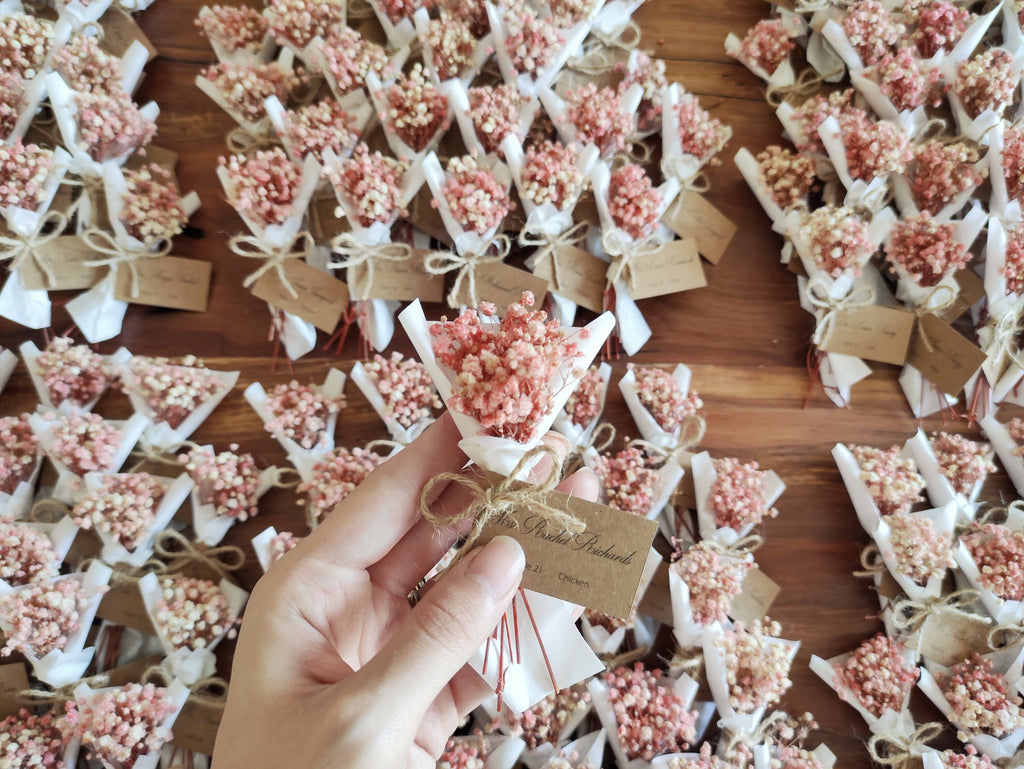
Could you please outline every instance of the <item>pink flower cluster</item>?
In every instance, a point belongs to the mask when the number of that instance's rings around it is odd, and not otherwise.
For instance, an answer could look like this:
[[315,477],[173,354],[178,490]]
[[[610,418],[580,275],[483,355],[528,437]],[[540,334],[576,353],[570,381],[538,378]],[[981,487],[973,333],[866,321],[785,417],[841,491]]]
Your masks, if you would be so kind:
[[337,0],[317,0],[313,3],[306,0],[270,0],[264,12],[267,22],[269,33],[280,46],[290,45],[297,49],[303,49],[316,37],[323,37],[331,30],[345,24],[346,4]]
[[239,617],[231,610],[226,597],[218,585],[209,580],[180,576],[160,578],[162,597],[155,605],[153,611],[155,623],[166,641],[176,649],[185,648],[191,650],[205,648],[221,637],[227,635],[232,636]]
[[712,118],[709,112],[701,107],[697,95],[684,93],[675,108],[681,152],[694,156],[703,163],[718,163],[713,158],[725,145],[731,136],[731,129],[718,118]]
[[806,204],[807,197],[816,177],[816,169],[813,157],[771,144],[756,156],[759,183],[769,194],[772,200],[781,208],[785,209],[802,203]]
[[[442,0],[438,4],[443,10],[468,22],[473,35],[480,38],[486,35],[490,30],[485,4],[482,0]],[[551,4],[552,13],[556,13],[556,4]]]
[[[666,65],[663,60],[651,58],[648,54],[637,50],[634,68],[627,71],[619,85],[620,95],[636,84],[643,86],[643,95],[637,111],[637,126],[639,131],[650,131],[656,129],[662,113],[661,100],[661,91],[669,85],[666,73]],[[592,1],[587,4],[593,6]]]
[[970,440],[960,435],[943,432],[932,435],[930,442],[942,473],[950,483],[955,491],[960,494],[969,495],[976,484],[982,483],[989,473],[997,472],[997,468],[990,460],[991,450],[988,445]]
[[908,176],[915,202],[921,211],[935,215],[961,193],[980,184],[984,177],[974,166],[979,157],[977,149],[962,142],[947,143],[932,139],[915,151],[913,169]]
[[565,118],[574,128],[579,142],[594,144],[604,157],[625,149],[627,139],[634,129],[634,115],[624,111],[619,91],[609,86],[599,88],[594,82],[588,82],[567,92],[565,98]]
[[369,227],[376,222],[389,223],[399,216],[407,213],[401,205],[402,187],[406,166],[390,157],[382,155],[379,151],[370,152],[365,144],[359,144],[351,157],[343,161],[338,169],[326,169],[325,174],[336,191],[343,196],[352,207],[355,218],[362,227]]
[[378,354],[372,360],[363,364],[363,368],[384,400],[386,412],[403,427],[408,428],[432,416],[434,411],[441,409],[443,405],[431,378],[423,364],[412,358],[404,358],[400,352],[394,351],[388,359]]
[[165,483],[145,472],[134,473],[116,473],[106,476],[96,490],[89,493],[74,506],[71,514],[76,525],[86,529],[94,528],[115,538],[126,550],[133,551],[143,542],[149,533],[166,490]]
[[103,357],[84,344],[76,344],[70,337],[55,337],[36,358],[37,373],[42,380],[53,405],[58,406],[66,401],[76,406],[85,406],[99,398],[112,382],[112,372]]
[[608,699],[616,718],[618,739],[628,759],[649,761],[657,755],[681,752],[696,739],[696,712],[688,710],[686,702],[661,680],[662,670],[649,670],[637,662],[632,670],[622,666],[602,674],[600,679],[608,689]]
[[939,68],[926,66],[918,57],[915,49],[909,46],[899,47],[895,54],[887,53],[879,61],[876,68],[876,73],[882,93],[890,99],[898,111],[912,110],[926,104],[933,107],[939,107],[942,102],[945,88],[942,83],[942,76]]
[[262,120],[266,116],[264,102],[268,97],[275,96],[284,104],[289,95],[305,78],[301,69],[297,72],[286,70],[274,63],[265,64],[256,62],[237,64],[229,62],[221,62],[201,70],[200,76],[211,82],[231,109],[248,121],[255,122]]
[[65,703],[65,717],[60,724],[65,739],[78,739],[90,754],[109,766],[132,767],[141,756],[159,751],[163,744],[171,739],[171,732],[161,725],[173,711],[173,706],[165,689],[149,684],[129,683],[119,689],[97,691],[87,699],[80,699]]
[[483,740],[473,741],[466,739],[454,740],[450,739],[438,760],[436,769],[484,769],[485,765],[484,760],[487,754],[487,750]]
[[809,98],[798,108],[794,112],[792,118],[801,127],[806,139],[805,143],[797,142],[797,148],[802,151],[815,152],[823,152],[824,148],[818,134],[818,128],[829,117],[834,117],[855,112],[863,112],[852,105],[854,93],[853,88],[842,91],[834,91],[826,95],[818,94]]
[[549,4],[552,17],[561,28],[566,29],[586,19],[594,8],[595,4],[594,0],[555,0]]
[[768,507],[765,498],[765,486],[767,471],[760,470],[757,462],[742,463],[734,457],[714,460],[715,480],[709,493],[708,504],[715,517],[715,526],[720,528],[725,527],[738,531],[749,526],[757,526],[765,516],[774,518],[777,514],[777,509]]
[[685,394],[677,381],[667,370],[654,367],[636,366],[630,362],[626,367],[634,372],[636,383],[636,392],[642,405],[648,410],[662,429],[671,432],[679,428],[687,418],[696,415],[703,406],[703,402],[696,390]]
[[378,5],[391,22],[393,24],[397,24],[405,18],[411,18],[420,7],[430,10],[435,6],[434,0],[378,0]]
[[607,196],[609,213],[615,224],[634,240],[639,240],[651,234],[656,226],[660,216],[662,200],[661,194],[642,167],[633,163],[626,163],[612,173],[609,179]]
[[130,380],[124,384],[138,391],[155,415],[155,422],[165,422],[175,430],[202,404],[225,389],[224,383],[195,356],[184,356],[180,364],[171,363],[168,358],[135,356],[130,363]]
[[960,729],[969,734],[984,733],[1000,738],[1024,726],[1024,713],[1020,710],[1022,699],[1009,693],[1007,684],[1003,677],[993,671],[994,662],[975,653],[971,657],[952,667],[944,674],[937,675],[936,679],[953,711],[951,718]]
[[76,475],[82,475],[91,471],[114,471],[115,456],[122,438],[121,431],[96,414],[89,413],[66,417],[53,417],[51,450],[56,459],[62,462]]
[[527,750],[534,750],[545,744],[557,745],[565,728],[591,701],[588,691],[569,688],[550,694],[531,707],[518,714],[506,710],[509,734],[519,737],[525,741]]
[[187,221],[187,216],[182,206],[178,188],[168,171],[154,162],[135,169],[125,169],[124,174],[126,189],[122,196],[123,208],[118,218],[131,236],[149,245],[169,240],[181,232]]
[[211,449],[196,449],[178,457],[197,486],[196,490],[202,504],[211,504],[218,515],[226,515],[243,522],[258,513],[257,505],[260,485],[260,472],[251,454],[237,454],[238,444],[231,444],[228,451],[215,454]]
[[1006,425],[1007,430],[1017,446],[1014,450],[1014,455],[1019,456],[1024,452],[1024,420],[1017,418],[1012,418]]
[[20,709],[17,715],[12,715],[0,721],[0,754],[3,758],[7,769],[33,769],[40,767],[51,769],[68,769],[64,759],[64,740],[57,721],[52,714],[37,716],[24,709]]
[[907,133],[899,126],[887,120],[872,120],[860,111],[851,111],[838,116],[838,123],[846,153],[847,165],[852,178],[868,182],[877,177],[885,177],[894,173],[902,173],[906,166],[913,158],[913,152],[909,145]]
[[275,386],[267,395],[265,405],[272,418],[264,426],[268,432],[289,438],[303,448],[309,449],[326,444],[328,439],[327,430],[329,417],[338,413],[346,404],[344,396],[329,399],[316,388],[293,380],[288,383]]
[[324,150],[329,149],[339,157],[353,147],[359,139],[354,120],[334,99],[326,98],[309,105],[287,112],[286,125],[285,130],[281,137],[288,145],[296,156],[304,157],[310,153],[322,164]]
[[854,46],[865,65],[873,65],[902,39],[906,32],[905,26],[896,21],[884,5],[876,0],[857,0],[842,17],[841,25],[850,43]]
[[918,584],[924,585],[933,577],[942,577],[947,569],[955,566],[952,547],[949,537],[941,536],[930,519],[906,513],[896,513],[886,519],[891,528],[890,541],[900,571]]
[[562,385],[560,368],[580,356],[577,340],[585,338],[585,328],[571,335],[563,335],[557,321],[548,320],[546,312],[530,310],[536,300],[531,292],[524,292],[521,298],[510,306],[499,324],[481,322],[480,314],[489,319],[496,315],[496,308],[490,303],[483,302],[478,313],[469,309],[453,321],[444,320],[430,327],[434,352],[439,363],[455,373],[455,392],[449,403],[450,408],[477,419],[487,434],[524,442],[532,439],[539,423],[549,411],[554,393]]
[[916,26],[910,37],[923,58],[931,58],[940,50],[951,51],[966,30],[970,15],[968,11],[955,5],[947,0],[923,0],[923,2],[909,3],[907,7]]
[[804,219],[799,228],[800,235],[806,244],[817,267],[833,278],[837,278],[847,271],[854,275],[860,275],[862,265],[873,253],[869,223],[864,220],[852,208],[842,207],[822,206],[811,213]]
[[6,643],[0,651],[0,656],[9,656],[13,651],[29,654],[38,659],[55,650],[63,651],[70,639],[81,627],[81,617],[88,605],[80,580],[73,576],[30,583],[15,592],[0,596],[0,621],[8,628],[4,632]]
[[468,114],[473,123],[477,136],[486,152],[502,154],[500,145],[506,136],[511,135],[519,136],[519,112],[528,100],[520,94],[516,86],[508,84],[491,85],[468,88],[468,95],[470,107]]
[[868,446],[850,445],[849,449],[860,467],[860,478],[866,485],[869,493],[883,516],[910,511],[914,503],[922,499],[921,492],[925,487],[924,477],[917,471],[916,464],[912,458],[904,458],[900,456],[901,448],[897,444],[885,450]]
[[1004,146],[1002,156],[1002,167],[1009,198],[1024,203],[1024,129],[1007,126],[1004,135]]
[[547,140],[529,146],[525,153],[523,161],[521,195],[538,206],[549,203],[559,210],[565,210],[576,202],[590,181],[582,173],[577,162],[577,148],[573,145],[567,145]]
[[976,118],[985,110],[994,110],[999,116],[1013,100],[1014,92],[1020,81],[1020,72],[1014,63],[1014,57],[1006,51],[998,48],[992,48],[958,65],[957,76],[953,89],[970,117]]
[[31,526],[15,522],[9,519],[0,519],[0,579],[12,586],[18,586],[37,581],[50,580],[58,575],[61,560],[55,551],[52,540],[38,529]]
[[1024,532],[1014,531],[997,524],[987,524],[975,528],[972,532],[961,537],[961,541],[970,553],[978,568],[980,584],[1003,600],[1024,600]]
[[0,74],[0,136],[7,138],[13,131],[19,117],[26,106],[25,92],[26,84],[21,78],[14,74],[2,70]]
[[[464,229],[482,235],[498,227],[513,206],[507,191],[490,170],[479,165],[475,157],[471,155],[451,158],[448,163],[442,193],[453,217]],[[436,200],[431,202],[436,206]]]
[[887,711],[900,712],[919,675],[919,669],[906,661],[904,644],[881,633],[865,641],[842,663],[835,667],[835,678],[852,692],[861,706],[878,719]]
[[227,192],[231,203],[241,216],[249,218],[263,226],[282,223],[294,213],[294,202],[301,179],[299,171],[280,147],[267,150],[259,150],[248,158],[242,155],[233,155],[228,159],[221,157],[218,162],[225,169],[231,188]]
[[965,268],[970,261],[972,255],[956,238],[956,228],[954,224],[937,221],[926,212],[915,216],[907,216],[896,224],[885,247],[885,257],[887,261],[896,265],[921,287],[932,287],[939,283],[943,277],[951,272]]
[[53,66],[72,90],[82,92],[120,90],[122,74],[119,59],[105,52],[100,48],[97,37],[82,34],[75,37],[66,45],[53,55]]
[[[786,61],[795,44],[781,19],[762,19],[749,30],[742,41],[738,58],[743,61],[771,76],[782,63]],[[872,0],[860,0],[863,2]]]
[[103,91],[76,94],[74,98],[77,109],[78,144],[94,161],[101,162],[111,160],[141,149],[151,141],[157,130],[155,123],[144,116],[129,94],[119,89],[111,92]]
[[940,758],[942,765],[945,769],[996,769],[996,766],[988,756],[984,754],[979,754],[973,746],[969,745],[966,753],[961,754],[948,750],[944,751],[940,754]]
[[573,392],[569,397],[564,408],[572,423],[582,428],[587,427],[600,413],[602,391],[604,387],[604,379],[600,374],[597,366],[591,366],[579,381]]
[[416,62],[408,75],[400,74],[395,81],[384,89],[383,100],[386,104],[385,111],[379,116],[388,131],[394,134],[414,152],[422,152],[438,132],[446,130],[450,124],[448,98],[434,85],[427,80],[421,63]]
[[195,23],[201,33],[228,51],[246,51],[254,54],[258,52],[268,31],[268,21],[261,12],[251,6],[235,6],[214,5],[208,7],[209,13],[199,17]]
[[338,94],[343,95],[363,87],[367,73],[374,71],[383,81],[390,70],[390,61],[384,48],[378,44],[365,40],[356,29],[346,26],[341,26],[331,31],[324,40],[320,50],[328,71],[334,80]]
[[18,416],[0,417],[0,493],[11,494],[21,482],[28,480],[37,462],[39,446],[38,440],[29,423],[27,413]]
[[473,55],[478,44],[467,21],[442,11],[441,15],[429,22],[424,42],[430,46],[432,61],[439,80],[444,81],[458,77],[469,69],[473,61]]
[[788,647],[774,639],[781,633],[780,623],[770,621],[767,617],[762,620],[756,620],[748,627],[740,623],[726,630],[716,642],[724,657],[730,706],[738,713],[751,713],[761,707],[765,707],[776,703],[792,684],[788,676],[791,663]]
[[290,532],[285,531],[277,534],[271,539],[269,546],[271,563],[275,563],[298,545],[300,539]]
[[557,54],[565,44],[566,37],[553,22],[540,16],[522,0],[512,0],[504,11],[505,50],[515,71],[535,76],[551,64]]
[[53,23],[25,13],[13,12],[4,14],[0,19],[0,58],[6,71],[27,80],[34,78],[40,73],[53,41]]
[[297,492],[301,494],[308,494],[308,509],[312,520],[321,521],[356,488],[378,466],[387,459],[374,452],[357,447],[351,450],[339,447],[330,455],[313,466],[311,479],[298,485]]
[[707,625],[717,622],[725,622],[733,599],[741,594],[743,581],[754,563],[725,555],[702,540],[691,546],[671,564],[670,569],[686,583],[689,589],[691,614],[696,624]]
[[1007,238],[1005,254],[1005,261],[1003,272],[1006,281],[1007,293],[1015,295],[1024,294],[1024,228],[1019,224],[1007,232]]
[[608,454],[598,457],[594,463],[594,470],[602,484],[609,506],[622,511],[645,517],[651,512],[651,508],[661,491],[661,483],[657,472],[651,467],[647,458],[639,448],[628,447],[614,455]]

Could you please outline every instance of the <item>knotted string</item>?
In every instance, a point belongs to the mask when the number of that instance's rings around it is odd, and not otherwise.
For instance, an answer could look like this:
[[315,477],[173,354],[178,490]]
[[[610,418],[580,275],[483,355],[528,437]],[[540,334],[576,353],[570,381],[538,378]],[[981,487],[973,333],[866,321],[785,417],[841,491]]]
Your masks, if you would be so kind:
[[286,247],[268,247],[263,240],[250,236],[233,236],[229,242],[229,247],[232,252],[242,257],[264,260],[264,264],[245,278],[243,286],[248,288],[270,270],[274,270],[279,280],[293,299],[298,299],[298,294],[288,278],[284,268],[287,261],[293,259],[304,259],[315,249],[315,242],[309,231],[300,231]]
[[[221,705],[226,701],[229,682],[221,677],[211,676],[200,680],[189,686],[189,700],[214,705]],[[172,681],[171,674],[164,668],[159,665],[155,665],[146,669],[140,677],[141,683],[154,685],[166,688]]]
[[741,560],[745,559],[747,555],[751,554],[760,548],[764,543],[764,539],[761,535],[755,534],[750,534],[727,546],[714,539],[707,539],[703,541],[709,548],[725,556]]
[[1020,325],[1021,317],[1024,312],[1024,306],[1020,306],[1015,311],[1005,313],[997,320],[990,318],[984,329],[990,331],[991,337],[983,349],[989,359],[997,364],[1000,374],[1005,370],[1005,365],[1012,363],[1024,368],[1024,363],[1018,359],[1014,344]]
[[605,48],[617,49],[628,52],[637,48],[641,39],[641,31],[638,23],[634,20],[630,19],[616,35],[608,35],[597,29],[590,29],[590,37]]
[[775,710],[766,716],[750,734],[740,731],[732,733],[723,750],[723,755],[729,759],[736,755],[737,749],[743,746],[755,747],[774,740],[779,727],[792,723],[793,719],[785,711]]
[[476,281],[476,270],[483,263],[502,262],[511,250],[511,241],[507,236],[498,235],[493,242],[499,252],[491,256],[473,253],[459,254],[452,252],[434,252],[426,256],[424,264],[425,271],[432,275],[443,275],[457,270],[453,285],[447,296],[447,301],[450,307],[454,308],[458,307],[463,281],[466,281],[470,307],[477,307],[479,303]]
[[300,474],[295,468],[275,468],[273,479],[270,485],[276,488],[285,489],[289,489],[297,487],[303,481]]
[[[50,211],[41,218],[35,230],[24,237],[0,234],[0,261],[10,261],[9,270],[13,272],[23,265],[29,259],[33,260],[45,277],[47,288],[56,287],[56,276],[48,258],[40,251],[43,247],[61,235],[68,224],[67,217],[57,211]],[[51,230],[44,234],[47,229]]]
[[610,287],[625,278],[630,285],[633,279],[630,269],[633,261],[655,253],[661,249],[663,245],[653,236],[637,241],[628,241],[610,229],[602,235],[602,246],[612,259],[607,274],[607,282]]
[[644,645],[635,649],[623,652],[616,655],[601,655],[601,659],[607,670],[614,670],[619,667],[626,666],[630,666],[635,662],[639,661],[646,657],[650,650],[648,646]]
[[911,634],[920,630],[928,618],[940,612],[955,612],[973,620],[985,620],[982,616],[963,611],[963,607],[970,605],[979,599],[979,591],[969,588],[965,588],[947,594],[939,598],[921,601],[905,598],[895,602],[892,608],[892,617],[893,625],[899,632]]
[[990,630],[987,639],[988,646],[994,650],[1004,649],[1013,646],[1021,641],[1024,637],[1024,625],[1009,623],[997,625]]
[[362,244],[352,233],[341,233],[331,241],[332,252],[341,256],[338,260],[331,260],[328,265],[329,269],[347,269],[347,281],[352,293],[353,298],[361,300],[369,299],[373,284],[375,263],[379,261],[398,262],[406,261],[413,256],[413,248],[406,243],[388,243],[373,245]]
[[687,179],[681,181],[681,187],[685,190],[700,194],[707,193],[711,187],[709,178],[705,172],[702,170]]
[[884,766],[897,767],[904,767],[913,759],[919,757],[928,743],[940,736],[943,730],[943,724],[936,722],[930,722],[922,725],[906,738],[898,735],[891,735],[879,734],[872,736],[868,743],[869,753],[874,761]]
[[226,135],[226,143],[230,152],[248,157],[258,151],[280,146],[281,142],[275,134],[268,131],[258,134],[254,134],[240,126],[236,126]]
[[29,689],[20,691],[17,696],[21,702],[34,706],[54,705],[59,706],[76,699],[74,691],[80,684],[86,684],[92,689],[102,688],[109,684],[109,676],[105,674],[99,674],[91,677],[82,679],[51,690],[37,689]]
[[816,325],[812,340],[813,345],[820,349],[824,349],[832,332],[840,312],[851,309],[875,305],[875,292],[870,286],[862,286],[842,298],[834,299],[827,294],[827,287],[822,281],[812,279],[807,285],[807,301],[814,308],[824,313]]
[[853,576],[860,578],[871,578],[886,571],[886,567],[877,544],[873,543],[865,547],[862,551],[860,556],[861,570],[853,572]]
[[140,259],[166,256],[170,252],[172,245],[171,241],[166,239],[160,241],[159,247],[154,250],[142,250],[126,248],[120,244],[116,238],[109,233],[96,228],[88,228],[81,236],[91,250],[107,255],[105,259],[92,260],[85,262],[85,266],[92,267],[99,267],[108,266],[115,269],[121,264],[127,264],[132,276],[131,289],[131,298],[137,298],[139,294],[139,276],[136,261]]
[[607,450],[612,444],[616,435],[616,428],[610,422],[600,422],[591,433],[585,444],[576,446],[566,459],[563,471],[565,476],[571,475],[579,469],[584,466],[583,454],[591,450],[599,454]]
[[[425,484],[420,495],[420,513],[423,518],[438,528],[445,527],[464,521],[473,520],[473,525],[459,553],[468,553],[489,523],[507,516],[515,524],[512,516],[518,511],[528,510],[556,529],[577,535],[586,529],[585,523],[571,513],[552,505],[549,496],[562,477],[562,459],[552,447],[541,444],[524,454],[508,477],[493,486],[475,477],[453,472],[440,473]],[[436,497],[432,492],[449,483],[454,483],[468,489],[473,500],[459,515],[448,517],[431,511],[431,504]],[[514,480],[520,473],[530,468],[544,455],[551,457],[552,465],[546,476],[535,485]]]
[[178,452],[184,450],[189,452],[202,451],[203,447],[196,443],[186,440],[172,446],[162,447],[156,447],[147,441],[141,440],[132,451],[130,455],[139,458],[130,471],[134,472],[146,462],[180,468],[182,464]]
[[632,448],[638,448],[664,461],[674,460],[681,466],[686,467],[689,457],[689,451],[702,441],[706,432],[706,420],[697,413],[684,417],[680,424],[680,432],[676,443],[670,447],[661,447],[641,439],[630,441],[628,445]]
[[[956,292],[947,285],[939,285],[932,289],[921,304],[913,310],[917,319],[917,331],[922,341],[929,352],[934,352],[934,346],[921,321],[925,315],[937,315],[954,306],[956,299]],[[939,302],[938,297],[944,293],[948,296]],[[933,298],[938,302],[931,307]]]
[[534,273],[539,265],[546,261],[550,262],[550,268],[552,287],[557,292],[560,287],[560,262],[558,253],[560,249],[575,247],[583,240],[589,227],[589,222],[582,221],[575,224],[566,231],[553,235],[543,232],[528,225],[519,233],[518,242],[520,246],[537,248],[534,254]]
[[208,547],[193,543],[176,531],[169,529],[158,534],[154,542],[154,550],[160,557],[167,559],[166,572],[175,574],[183,572],[186,567],[195,564],[212,569],[221,579],[229,579],[230,573],[240,570],[245,562],[245,554],[239,547],[233,546]]
[[71,513],[71,508],[57,499],[48,498],[37,501],[33,504],[28,515],[29,520],[36,523],[56,523]]
[[[91,207],[93,198],[96,194],[103,191],[104,185],[102,178],[89,175],[76,178],[65,176],[61,181],[61,186],[80,187],[82,192],[72,203],[65,214],[69,220],[78,215],[87,202]],[[78,220],[79,228],[85,226],[85,222]]]
[[793,84],[768,88],[765,93],[765,100],[773,108],[777,107],[790,96],[795,96],[803,100],[816,94],[821,88],[827,77],[834,73],[824,76],[820,75],[814,68],[808,67],[797,76]]

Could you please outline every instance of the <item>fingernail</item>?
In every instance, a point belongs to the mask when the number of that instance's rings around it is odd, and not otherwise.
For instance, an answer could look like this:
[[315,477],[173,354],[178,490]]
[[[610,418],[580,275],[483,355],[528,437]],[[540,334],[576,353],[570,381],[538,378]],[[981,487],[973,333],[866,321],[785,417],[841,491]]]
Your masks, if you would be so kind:
[[519,584],[525,564],[525,556],[518,542],[508,536],[497,536],[477,552],[467,567],[467,574],[481,584],[494,599],[501,599]]

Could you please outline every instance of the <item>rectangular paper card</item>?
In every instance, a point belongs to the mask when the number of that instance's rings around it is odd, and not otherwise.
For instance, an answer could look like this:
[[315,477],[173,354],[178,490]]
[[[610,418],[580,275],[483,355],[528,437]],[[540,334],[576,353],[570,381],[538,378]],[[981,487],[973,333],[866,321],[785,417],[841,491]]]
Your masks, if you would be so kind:
[[988,644],[989,633],[992,628],[991,624],[980,616],[974,617],[963,612],[940,609],[927,617],[920,633],[918,651],[925,657],[946,666],[951,666],[969,657],[976,652],[984,654],[991,650]]
[[109,268],[85,266],[87,262],[103,258],[77,236],[59,236],[39,246],[37,256],[48,264],[52,271],[55,279],[52,285],[48,282],[47,277],[35,259],[27,259],[21,266],[19,270],[26,288],[30,290],[81,290],[91,288],[103,277]]
[[348,288],[345,283],[297,259],[290,259],[284,262],[284,273],[298,295],[294,298],[281,281],[275,269],[269,270],[252,285],[252,294],[280,309],[300,317],[326,333],[333,333],[349,302]]
[[668,242],[653,253],[633,258],[629,264],[629,286],[631,299],[638,300],[705,287],[707,283],[695,242],[692,238]]
[[941,319],[931,314],[925,314],[919,318],[917,327],[912,337],[907,359],[907,363],[911,364],[944,393],[953,395],[959,393],[986,359],[986,354]]
[[101,39],[102,47],[117,58],[121,58],[130,46],[133,41],[137,40],[144,45],[149,53],[148,60],[150,61],[157,56],[157,50],[129,14],[116,7],[112,7],[103,14],[99,21],[104,33]]
[[829,331],[822,344],[822,349],[828,352],[850,355],[870,360],[902,366],[906,361],[908,349],[915,324],[916,316],[911,312],[899,308],[874,306],[844,308],[836,311]]
[[[512,536],[523,546],[527,563],[522,582],[523,587],[621,618],[629,616],[657,526],[657,522],[556,492],[549,492],[548,501],[555,507],[567,510],[586,524],[586,530],[576,535],[552,527],[535,511],[527,509],[494,520],[484,528],[478,544],[484,544],[499,535]],[[501,482],[494,475],[491,482]]]
[[20,698],[20,693],[30,688],[26,667],[23,662],[0,665],[0,719],[19,714],[18,710],[27,706]]
[[959,291],[955,301],[951,307],[939,316],[950,324],[967,311],[977,302],[985,296],[984,280],[968,268],[958,272],[954,275]]
[[424,302],[442,302],[444,298],[444,275],[431,275],[425,270],[424,263],[426,256],[433,252],[422,249],[414,249],[410,259],[399,261],[393,261],[381,259],[374,262],[373,282],[369,294],[372,298],[385,300],[408,301],[419,299]]
[[188,699],[174,722],[172,744],[181,749],[208,755],[213,753],[215,739],[223,713],[224,704],[191,695]]
[[[494,303],[498,308],[504,308],[518,301],[524,291],[532,291],[539,303],[548,290],[548,281],[529,272],[508,265],[495,258],[489,261],[479,262],[475,270],[475,287],[478,301],[486,301]],[[467,275],[462,281],[459,294],[455,297],[455,303],[468,306],[473,304],[469,288],[469,278]]]
[[[571,246],[558,248],[555,254],[538,261],[534,274],[548,281],[552,291],[595,313],[601,313],[604,308],[604,295],[606,284],[607,263],[584,250]],[[552,259],[557,260],[557,267],[553,265]]]
[[131,270],[123,264],[117,270],[115,284],[115,299],[136,304],[197,312],[207,312],[212,268],[211,262],[173,256],[139,258],[134,262],[138,275],[138,293],[133,295],[133,278]]
[[741,593],[733,599],[728,614],[734,621],[743,623],[748,626],[753,622],[762,618],[769,612],[771,606],[781,589],[779,585],[765,575],[760,569],[755,566],[747,571],[741,586]]
[[737,226],[701,195],[692,191],[683,191],[677,200],[661,220],[681,238],[694,238],[697,242],[697,249],[711,264],[718,264],[737,230]]
[[124,625],[149,634],[157,634],[146,611],[144,603],[136,582],[114,582],[101,600],[97,614],[100,618],[116,624]]

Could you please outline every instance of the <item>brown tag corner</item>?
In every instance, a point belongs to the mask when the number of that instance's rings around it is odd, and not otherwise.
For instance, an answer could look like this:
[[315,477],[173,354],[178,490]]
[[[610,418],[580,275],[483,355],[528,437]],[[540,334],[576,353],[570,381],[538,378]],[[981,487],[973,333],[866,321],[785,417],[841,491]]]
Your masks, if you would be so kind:
[[684,190],[662,218],[663,222],[678,235],[682,238],[693,238],[697,243],[697,250],[712,264],[718,265],[739,227],[734,223],[699,193],[689,190]]

